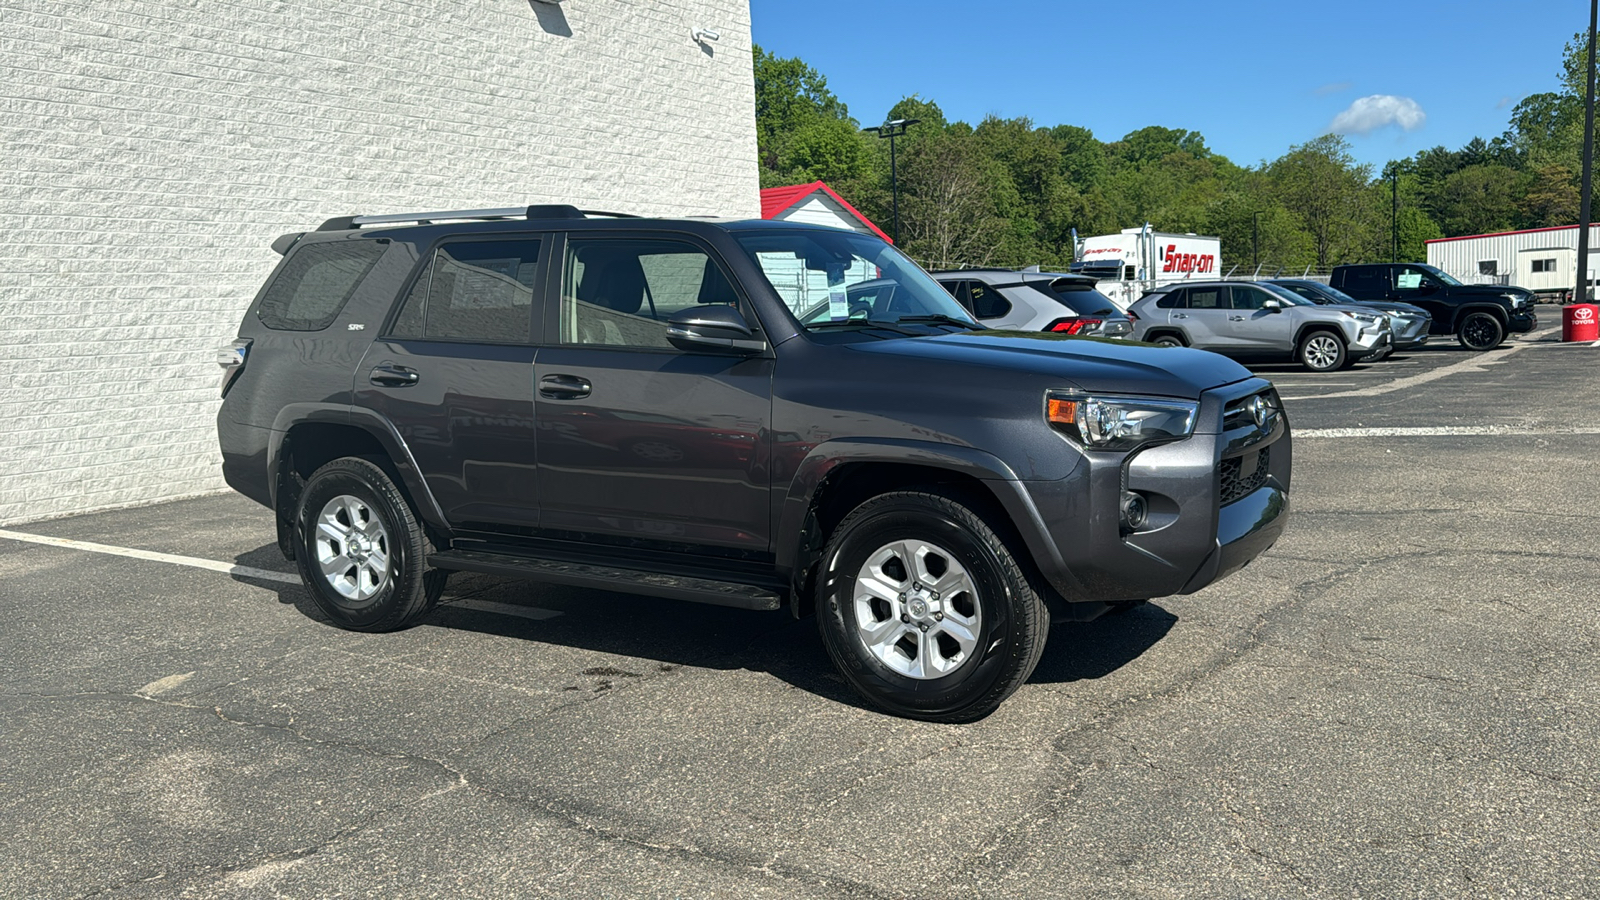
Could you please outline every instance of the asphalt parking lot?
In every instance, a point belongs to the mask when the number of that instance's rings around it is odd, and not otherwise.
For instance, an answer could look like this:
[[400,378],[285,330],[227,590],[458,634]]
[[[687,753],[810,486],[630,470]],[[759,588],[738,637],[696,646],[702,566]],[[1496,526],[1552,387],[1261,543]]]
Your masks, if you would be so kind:
[[[276,551],[268,512],[232,494],[12,527],[0,547],[0,897],[28,897],[1486,897],[1600,897],[1600,579],[1594,469],[1600,450],[1600,347],[1558,344],[1549,325],[1494,352],[1471,355],[1450,342],[1327,376],[1270,366],[1297,432],[1293,522],[1280,544],[1244,571],[1203,591],[1086,624],[1059,623],[1034,678],[994,716],[971,726],[936,726],[890,718],[861,707],[832,671],[811,620],[458,575],[444,604],[421,627],[388,636],[345,633],[320,618]],[[93,542],[98,548],[38,543],[38,537]]]

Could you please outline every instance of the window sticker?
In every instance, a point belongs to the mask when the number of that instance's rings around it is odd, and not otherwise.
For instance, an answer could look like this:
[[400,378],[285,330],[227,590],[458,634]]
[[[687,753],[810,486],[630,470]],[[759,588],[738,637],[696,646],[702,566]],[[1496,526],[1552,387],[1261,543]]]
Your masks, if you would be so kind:
[[847,319],[849,315],[849,306],[845,284],[845,271],[843,265],[835,266],[830,265],[827,271],[828,289],[828,300],[829,318],[835,320]]
[[1397,285],[1398,289],[1416,289],[1420,288],[1422,273],[1410,271],[1403,271],[1397,275]]

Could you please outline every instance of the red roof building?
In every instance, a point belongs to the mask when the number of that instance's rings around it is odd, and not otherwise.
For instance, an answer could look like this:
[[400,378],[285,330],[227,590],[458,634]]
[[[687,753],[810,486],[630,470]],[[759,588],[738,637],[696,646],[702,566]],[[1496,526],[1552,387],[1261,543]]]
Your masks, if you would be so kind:
[[807,184],[769,188],[760,191],[761,213],[763,219],[795,221],[841,228],[876,235],[892,243],[892,239],[861,213],[823,182],[818,181]]

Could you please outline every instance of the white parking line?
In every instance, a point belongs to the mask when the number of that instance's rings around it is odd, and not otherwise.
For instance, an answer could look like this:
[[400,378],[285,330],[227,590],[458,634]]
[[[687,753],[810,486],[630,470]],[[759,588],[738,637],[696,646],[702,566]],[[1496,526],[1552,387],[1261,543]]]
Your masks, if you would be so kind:
[[1600,434],[1600,425],[1543,428],[1493,425],[1477,426],[1397,427],[1340,428],[1295,430],[1292,434],[1294,439],[1385,437],[1468,436],[1535,436],[1558,435],[1587,435]]
[[302,582],[298,575],[185,556],[133,549],[83,541],[32,534],[0,529],[0,538],[30,543],[146,560],[185,566],[256,579],[274,581],[298,585]]

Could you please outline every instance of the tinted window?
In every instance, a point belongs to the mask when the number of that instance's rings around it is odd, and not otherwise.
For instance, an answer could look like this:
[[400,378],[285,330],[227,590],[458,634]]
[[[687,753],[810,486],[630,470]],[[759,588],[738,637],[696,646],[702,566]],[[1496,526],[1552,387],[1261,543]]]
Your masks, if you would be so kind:
[[1402,266],[1395,269],[1395,290],[1400,291],[1416,291],[1427,285],[1438,286],[1438,281],[1422,268],[1414,266]]
[[418,278],[391,331],[393,337],[503,343],[524,343],[529,340],[534,290],[537,278],[539,242],[534,240],[447,243],[437,249],[428,269]]
[[1265,291],[1250,287],[1235,285],[1230,288],[1232,296],[1232,308],[1238,310],[1261,310],[1269,296]]
[[1204,287],[1191,287],[1187,289],[1189,309],[1224,309],[1228,307],[1228,301],[1225,287],[1219,286],[1208,286]]
[[1172,309],[1187,308],[1184,301],[1185,289],[1175,289],[1159,297],[1156,303],[1157,308],[1168,309]]
[[1002,317],[1011,312],[1011,304],[996,289],[981,282],[974,281],[969,283],[971,312],[977,319],[990,319]]
[[355,240],[306,244],[292,251],[284,266],[263,297],[257,312],[258,317],[267,327],[280,330],[307,331],[321,330],[330,324],[388,246],[387,241]]
[[1389,288],[1386,269],[1381,267],[1355,268],[1345,270],[1342,287],[1347,294],[1358,297],[1384,296]]
[[564,270],[560,317],[561,342],[571,344],[597,344],[624,347],[673,349],[666,337],[668,317],[687,307],[710,304],[740,305],[736,293],[723,272],[705,252],[690,244],[671,240],[608,240],[576,238],[569,240]]

